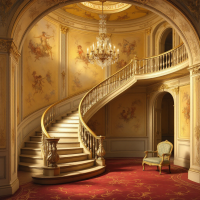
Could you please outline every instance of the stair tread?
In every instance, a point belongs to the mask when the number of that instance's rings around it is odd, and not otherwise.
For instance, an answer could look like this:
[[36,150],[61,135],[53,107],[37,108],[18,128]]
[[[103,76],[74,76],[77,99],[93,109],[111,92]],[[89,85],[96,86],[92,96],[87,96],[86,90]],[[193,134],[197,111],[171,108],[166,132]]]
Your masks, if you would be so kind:
[[[76,144],[81,142],[58,142],[58,144],[72,144],[76,143]],[[36,144],[40,143],[39,144],[43,142],[35,141],[27,141],[24,143],[38,143]]]
[[[61,163],[57,164],[58,166],[62,168],[63,167],[75,166],[77,165],[86,164],[92,162],[94,162],[94,160],[85,160],[81,161],[77,161],[66,163]],[[39,167],[37,168],[41,167],[44,167],[44,165],[31,163],[20,162],[19,165],[21,165],[31,167]]]
[[[58,137],[61,138],[78,138],[78,135],[77,137],[73,136],[68,136],[66,137]],[[42,136],[31,136],[29,137],[38,138],[42,138]]]
[[105,166],[94,166],[86,169],[74,171],[62,173],[59,174],[61,175],[53,176],[46,176],[42,174],[38,174],[31,176],[34,178],[41,178],[50,179],[55,178],[55,179],[68,177],[69,176],[74,176],[88,173],[93,172],[97,170],[99,170],[105,168]]
[[[83,149],[82,147],[73,147],[63,148],[57,147],[57,150],[70,150]],[[41,148],[28,147],[24,147],[20,149],[29,150],[41,150]]]
[[[77,157],[82,156],[89,155],[85,153],[78,153],[76,154],[71,154],[63,155],[59,155],[60,159],[63,158]],[[20,154],[20,157],[34,158],[37,159],[43,159],[43,157],[36,155],[22,154]]]

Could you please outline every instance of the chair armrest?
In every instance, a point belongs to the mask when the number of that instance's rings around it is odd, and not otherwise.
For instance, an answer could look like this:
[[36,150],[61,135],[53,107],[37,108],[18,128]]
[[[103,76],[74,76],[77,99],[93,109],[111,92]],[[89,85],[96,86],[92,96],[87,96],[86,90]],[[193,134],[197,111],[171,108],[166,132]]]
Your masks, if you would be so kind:
[[157,153],[157,151],[148,150],[143,153]]
[[145,153],[145,157],[143,158],[147,158],[149,152],[150,153],[157,153],[157,151],[148,150],[143,153]]
[[170,159],[171,154],[169,153],[165,153],[162,155],[162,159],[161,163],[163,163],[164,159],[165,156],[169,156]]

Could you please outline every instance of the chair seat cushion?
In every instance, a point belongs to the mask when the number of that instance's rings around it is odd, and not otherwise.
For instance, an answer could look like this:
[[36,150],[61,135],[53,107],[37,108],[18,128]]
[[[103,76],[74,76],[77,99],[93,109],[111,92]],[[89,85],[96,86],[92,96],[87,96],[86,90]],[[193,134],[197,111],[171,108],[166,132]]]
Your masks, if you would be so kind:
[[[143,161],[156,164],[160,164],[161,160],[162,160],[162,158],[156,157],[147,157],[149,158],[144,158]],[[164,160],[163,164],[170,164],[169,160]]]

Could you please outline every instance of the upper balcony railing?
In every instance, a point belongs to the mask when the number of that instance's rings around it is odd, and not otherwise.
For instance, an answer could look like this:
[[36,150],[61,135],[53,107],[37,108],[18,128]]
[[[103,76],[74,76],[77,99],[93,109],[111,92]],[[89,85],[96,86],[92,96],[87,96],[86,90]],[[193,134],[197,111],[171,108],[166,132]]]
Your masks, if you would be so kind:
[[[189,58],[185,47],[182,43],[181,45],[171,50],[159,55],[147,58],[141,59],[137,59],[136,57],[132,60],[124,67],[120,70],[90,90],[82,99],[79,105],[79,137],[81,141],[84,146],[90,153],[91,158],[97,159],[103,163],[105,151],[103,147],[103,142],[104,136],[97,136],[95,132],[90,129],[84,119],[85,116],[89,110],[95,106],[101,99],[105,98],[116,91],[121,87],[125,85],[138,74],[147,74],[162,71],[166,69],[172,68],[185,61]],[[44,139],[46,137],[50,137],[47,131],[47,127],[52,123],[52,121],[56,118],[55,107],[61,102],[59,101],[48,108],[44,113],[41,120],[42,134],[42,144],[44,155],[44,160],[48,151],[49,151]],[[67,99],[63,99],[62,102],[66,100]]]

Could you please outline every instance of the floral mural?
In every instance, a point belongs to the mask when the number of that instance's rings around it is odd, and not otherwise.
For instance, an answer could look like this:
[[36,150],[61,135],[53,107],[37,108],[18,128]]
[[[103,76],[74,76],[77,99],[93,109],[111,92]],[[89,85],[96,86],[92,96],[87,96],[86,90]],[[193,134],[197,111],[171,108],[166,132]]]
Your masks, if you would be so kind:
[[25,117],[31,113],[50,104],[51,104],[58,100],[58,73],[59,61],[58,63],[59,55],[59,26],[51,22],[46,18],[44,18],[35,25],[27,36],[24,43],[23,52],[23,92],[23,117]]
[[110,104],[111,121],[110,124],[111,128],[110,135],[108,136],[115,137],[127,137],[142,136],[146,135],[146,131],[145,127],[146,123],[146,97],[144,93],[134,93],[130,94],[125,94],[113,100]]
[[180,108],[180,121],[179,126],[180,124],[179,137],[182,138],[189,139],[190,135],[190,85],[188,85],[180,87],[180,99],[179,97],[180,104],[179,102]]
[[88,61],[86,52],[87,48],[91,46],[96,39],[97,34],[85,31],[78,31],[74,29],[70,29],[68,33],[70,50],[67,55],[68,59],[68,66],[70,66],[68,69],[68,87],[69,95],[72,95],[91,88],[98,84],[100,82],[104,80],[104,70],[103,70],[98,66],[94,64],[92,64]]
[[133,33],[121,34],[112,35],[111,39],[113,45],[116,45],[116,48],[119,49],[119,61],[114,64],[111,66],[112,71],[111,73],[113,74],[122,68],[132,60],[135,54],[138,58],[142,58],[145,57],[145,53],[144,52],[145,47],[144,40],[145,34],[142,30],[140,34]]

